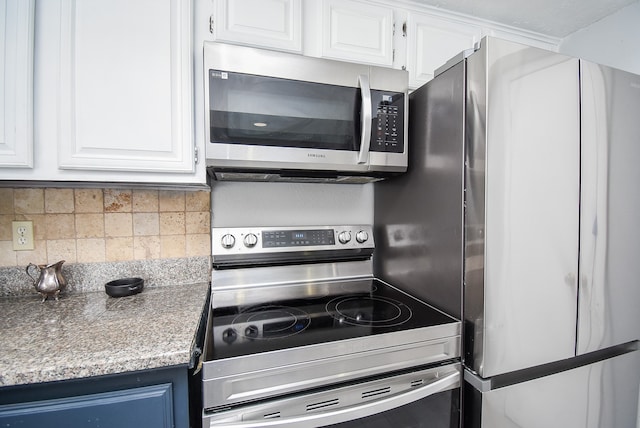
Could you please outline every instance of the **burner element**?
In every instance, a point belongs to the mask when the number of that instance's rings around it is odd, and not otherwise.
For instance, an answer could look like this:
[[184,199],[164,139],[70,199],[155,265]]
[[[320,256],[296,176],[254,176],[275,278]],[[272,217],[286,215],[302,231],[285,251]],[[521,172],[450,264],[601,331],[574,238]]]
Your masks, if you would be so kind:
[[376,297],[368,295],[359,296],[339,297],[330,300],[326,305],[326,310],[341,324],[370,327],[391,327],[403,324],[409,320],[412,316],[412,312],[410,308],[404,304],[398,301],[384,297]]
[[308,313],[298,308],[275,305],[264,305],[251,307],[238,314],[231,323],[236,329],[242,337],[252,340],[261,340],[276,339],[291,336],[299,333],[303,331],[309,326],[311,319]]

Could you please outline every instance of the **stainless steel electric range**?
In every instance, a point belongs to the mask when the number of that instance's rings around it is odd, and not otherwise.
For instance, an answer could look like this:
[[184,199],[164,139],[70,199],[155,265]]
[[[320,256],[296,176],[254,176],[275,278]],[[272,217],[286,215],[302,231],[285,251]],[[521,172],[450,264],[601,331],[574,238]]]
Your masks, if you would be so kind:
[[453,427],[459,424],[460,352],[461,322],[372,276],[372,261],[375,248],[371,226],[352,226],[213,228],[212,233],[213,262],[211,306],[206,333],[203,369],[203,427],[276,427],[347,426]]

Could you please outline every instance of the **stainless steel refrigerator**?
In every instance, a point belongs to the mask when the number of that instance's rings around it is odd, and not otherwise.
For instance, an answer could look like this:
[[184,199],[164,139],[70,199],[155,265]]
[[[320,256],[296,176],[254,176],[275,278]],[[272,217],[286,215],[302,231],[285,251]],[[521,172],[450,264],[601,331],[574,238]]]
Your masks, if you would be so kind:
[[465,52],[442,68],[434,79],[409,95],[409,170],[404,176],[374,184],[376,252],[374,261],[376,274],[463,321],[464,380],[462,418],[466,427],[639,427],[640,335],[640,76],[559,54],[493,38],[483,38],[477,50]]

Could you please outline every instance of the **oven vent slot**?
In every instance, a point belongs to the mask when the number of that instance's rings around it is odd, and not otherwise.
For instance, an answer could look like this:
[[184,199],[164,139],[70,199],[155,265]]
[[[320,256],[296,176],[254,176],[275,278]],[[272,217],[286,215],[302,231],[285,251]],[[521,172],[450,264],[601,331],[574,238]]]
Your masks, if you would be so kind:
[[364,399],[372,397],[389,393],[391,389],[388,385],[387,387],[381,388],[374,390],[363,392],[361,397]]
[[281,417],[281,413],[278,411],[279,412],[275,412],[268,414],[263,415],[263,419],[274,419],[279,418]]
[[420,380],[415,380],[411,381],[410,385],[412,388],[417,387],[418,387],[424,384],[424,380],[422,379],[418,379]]
[[307,412],[316,410],[332,406],[335,406],[339,404],[339,400],[340,399],[336,398],[334,399],[325,401],[306,405],[306,410]]

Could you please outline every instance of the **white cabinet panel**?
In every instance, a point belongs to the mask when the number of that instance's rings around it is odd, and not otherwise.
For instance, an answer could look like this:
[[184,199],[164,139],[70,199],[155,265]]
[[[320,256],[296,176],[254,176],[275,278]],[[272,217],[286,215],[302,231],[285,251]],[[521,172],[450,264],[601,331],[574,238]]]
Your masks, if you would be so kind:
[[472,48],[476,42],[480,41],[482,32],[480,27],[439,17],[414,13],[410,13],[408,19],[408,41],[407,64],[410,75],[410,86],[416,88],[433,78],[435,70],[442,66],[450,59],[464,50]]
[[191,9],[189,0],[115,0],[87,1],[63,0],[61,6],[59,83],[57,104],[58,110],[58,164],[61,169],[75,169],[129,171],[194,172],[194,161],[192,111],[191,40]]
[[215,13],[212,24],[215,40],[220,41],[291,51],[300,53],[302,49],[301,22],[301,0],[216,0]]
[[33,70],[34,10],[35,0],[0,0],[0,101],[0,167],[25,167],[29,168],[33,166]]
[[355,1],[335,0],[325,0],[323,5],[322,44],[322,56],[324,57],[387,66],[391,66],[393,62],[393,9]]

